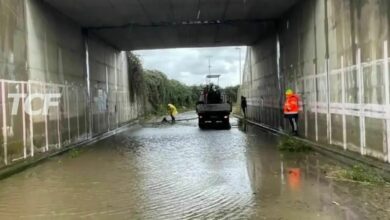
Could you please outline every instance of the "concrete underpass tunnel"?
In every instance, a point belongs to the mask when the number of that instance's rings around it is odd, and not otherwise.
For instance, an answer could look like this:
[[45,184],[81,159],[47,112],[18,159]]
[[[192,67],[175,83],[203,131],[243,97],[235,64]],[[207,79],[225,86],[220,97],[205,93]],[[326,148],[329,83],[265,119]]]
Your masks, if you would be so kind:
[[[86,1],[26,0],[1,1],[0,6],[2,24],[0,31],[1,44],[0,81],[1,110],[0,121],[2,128],[0,158],[3,167],[42,153],[62,149],[73,144],[87,141],[118,128],[141,115],[143,107],[139,92],[133,88],[137,83],[137,72],[130,57],[124,51],[146,49],[242,45],[252,45],[270,30],[275,28],[274,20],[289,9],[297,1],[256,1],[252,0],[238,1],[210,1],[188,0],[160,1],[146,0],[112,1],[106,0]],[[52,107],[43,114],[32,115],[27,113],[33,111],[39,113],[48,102],[44,97],[55,95],[60,97],[56,107]]]
[[141,49],[200,46],[248,45],[241,89],[240,93],[248,98],[248,113],[249,119],[279,130],[288,130],[281,112],[285,89],[291,88],[301,96],[301,106],[299,129],[302,136],[318,143],[374,157],[384,161],[390,161],[390,89],[388,57],[388,44],[389,10],[390,6],[389,2],[371,0],[363,2],[354,0],[342,1],[333,0],[299,1],[227,1],[195,1],[160,3],[152,5],[150,1],[144,1],[136,6],[138,12],[144,14],[128,22],[113,25],[103,19],[97,24],[91,23],[92,19],[81,19],[92,31],[117,47],[124,49]]
[[[388,161],[390,157],[390,95],[388,53],[389,2],[373,0],[362,1],[352,0],[222,0],[215,1],[195,0],[130,0],[126,1],[104,0],[63,1],[55,0],[16,0],[0,2],[1,21],[5,24],[0,26],[0,52],[0,82],[2,142],[1,167],[35,155],[81,142],[115,130],[142,114],[142,102],[137,98],[141,95],[130,88],[134,81],[129,73],[132,64],[125,51],[147,49],[248,45],[240,93],[248,98],[248,119],[282,131],[286,126],[281,111],[284,90],[292,87],[302,98],[299,127],[302,136],[319,143]],[[43,102],[36,98],[31,105],[23,101],[16,111],[12,111],[13,103],[12,94],[19,94],[19,100],[40,94],[60,94],[62,98],[57,107],[42,115],[30,115],[25,113],[30,106],[36,110]]]

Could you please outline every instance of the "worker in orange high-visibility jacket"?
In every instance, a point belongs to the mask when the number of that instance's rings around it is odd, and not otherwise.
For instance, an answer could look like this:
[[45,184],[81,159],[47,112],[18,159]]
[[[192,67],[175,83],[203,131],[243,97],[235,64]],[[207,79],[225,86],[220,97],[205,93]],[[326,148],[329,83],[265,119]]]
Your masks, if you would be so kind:
[[299,97],[296,93],[295,95],[293,91],[294,90],[288,89],[285,94],[286,96],[285,102],[283,110],[284,110],[284,117],[288,119],[292,128],[292,131],[293,135],[297,136],[298,134],[298,123],[299,105]]

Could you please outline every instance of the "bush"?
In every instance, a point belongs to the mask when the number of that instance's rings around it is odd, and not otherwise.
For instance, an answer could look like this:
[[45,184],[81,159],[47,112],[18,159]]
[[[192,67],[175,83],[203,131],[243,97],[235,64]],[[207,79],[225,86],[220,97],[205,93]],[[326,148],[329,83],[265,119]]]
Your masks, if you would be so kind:
[[[156,70],[143,70],[137,57],[131,54],[131,57],[129,54],[129,59],[132,63],[130,71],[135,72],[142,70],[142,83],[138,81],[132,86],[136,89],[139,89],[141,84],[142,85],[145,102],[148,107],[146,111],[149,114],[158,114],[158,115],[166,113],[167,104],[170,103],[174,104],[178,109],[185,108],[194,108],[196,103],[198,100],[202,90],[203,90],[203,86],[198,85],[188,86],[176,80],[168,79],[164,73]],[[238,86],[234,87],[228,87],[224,89],[225,94],[229,96],[234,103],[237,99]],[[132,78],[141,79],[136,78],[139,74],[135,74]]]
[[[138,57],[131,52],[127,52],[127,58],[129,65],[128,64],[129,84],[130,100],[133,104],[136,101],[140,101],[144,99],[143,94],[145,85],[144,84],[143,72],[144,72],[141,62]],[[139,100],[136,100],[138,96]]]
[[239,86],[237,85],[238,86],[234,86],[226,87],[224,90],[224,92],[229,98],[232,102],[232,103],[236,103],[238,97],[237,97]]
[[312,148],[307,144],[297,140],[290,137],[283,137],[280,141],[278,146],[280,151],[295,152],[307,152],[312,150]]
[[196,86],[188,86],[176,80],[172,80],[168,79],[164,73],[158,71],[146,70],[144,72],[145,94],[147,102],[148,102],[152,109],[149,110],[149,113],[156,114],[160,114],[166,112],[166,107],[168,103],[174,104],[177,108],[188,107],[194,107],[200,93],[200,88]]
[[82,150],[77,148],[72,148],[74,149],[69,150],[68,154],[70,158],[74,158],[79,157],[82,152]]

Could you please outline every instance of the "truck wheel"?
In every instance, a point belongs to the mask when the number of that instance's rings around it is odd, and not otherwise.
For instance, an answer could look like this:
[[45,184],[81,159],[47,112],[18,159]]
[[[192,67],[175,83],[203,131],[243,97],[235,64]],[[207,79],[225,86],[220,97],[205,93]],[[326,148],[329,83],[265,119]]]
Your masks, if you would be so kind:
[[198,125],[200,129],[204,129],[205,128],[205,124],[203,122],[199,121],[198,120]]
[[228,130],[231,129],[231,125],[229,121],[228,121],[226,122],[225,122],[223,127]]

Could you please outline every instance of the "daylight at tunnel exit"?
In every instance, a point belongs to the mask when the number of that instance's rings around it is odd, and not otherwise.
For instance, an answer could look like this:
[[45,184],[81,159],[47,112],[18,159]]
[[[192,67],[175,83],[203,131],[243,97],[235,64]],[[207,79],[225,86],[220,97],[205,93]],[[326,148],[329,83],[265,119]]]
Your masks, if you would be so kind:
[[0,0],[0,219],[126,219],[167,220],[206,219],[291,220],[390,220],[390,1],[384,0],[89,0]]

